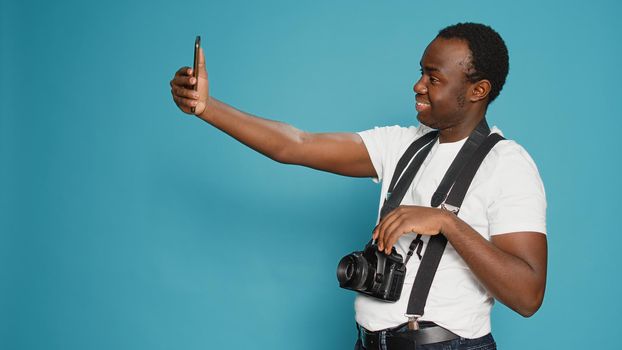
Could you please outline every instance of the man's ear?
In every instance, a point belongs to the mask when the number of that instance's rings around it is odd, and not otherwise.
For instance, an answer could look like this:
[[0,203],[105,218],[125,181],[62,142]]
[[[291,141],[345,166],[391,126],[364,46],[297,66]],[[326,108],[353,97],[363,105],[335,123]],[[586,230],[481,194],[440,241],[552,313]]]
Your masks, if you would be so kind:
[[478,81],[471,86],[470,97],[470,102],[477,102],[482,100],[486,98],[490,92],[491,88],[491,84],[488,80],[485,79]]

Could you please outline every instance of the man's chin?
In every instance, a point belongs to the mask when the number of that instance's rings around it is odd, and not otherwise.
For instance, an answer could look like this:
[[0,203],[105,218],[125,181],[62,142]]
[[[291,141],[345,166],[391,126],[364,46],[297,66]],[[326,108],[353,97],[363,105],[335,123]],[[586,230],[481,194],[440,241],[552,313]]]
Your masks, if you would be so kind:
[[427,126],[427,127],[434,128],[431,124],[429,120],[426,120],[424,116],[423,117],[421,113],[419,113],[418,112],[416,117],[420,124]]

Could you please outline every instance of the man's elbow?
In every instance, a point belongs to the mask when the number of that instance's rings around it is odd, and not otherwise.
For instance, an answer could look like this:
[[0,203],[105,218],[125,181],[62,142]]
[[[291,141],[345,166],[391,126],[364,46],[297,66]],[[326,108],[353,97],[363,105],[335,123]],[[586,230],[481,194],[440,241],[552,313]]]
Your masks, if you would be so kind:
[[300,163],[300,158],[298,154],[294,152],[293,147],[283,147],[273,154],[267,156],[277,162],[283,164],[292,164],[296,165]]
[[528,318],[532,316],[536,313],[539,308],[539,306],[535,306],[537,307],[525,308],[515,309],[515,311],[525,318]]
[[292,133],[287,141],[279,145],[269,157],[273,160],[283,164],[303,165],[303,161],[302,157],[305,144],[308,142],[309,134],[296,129],[296,131]]
[[533,316],[540,308],[542,304],[544,295],[544,290],[533,295],[527,298],[514,308],[513,308],[517,313],[526,318]]

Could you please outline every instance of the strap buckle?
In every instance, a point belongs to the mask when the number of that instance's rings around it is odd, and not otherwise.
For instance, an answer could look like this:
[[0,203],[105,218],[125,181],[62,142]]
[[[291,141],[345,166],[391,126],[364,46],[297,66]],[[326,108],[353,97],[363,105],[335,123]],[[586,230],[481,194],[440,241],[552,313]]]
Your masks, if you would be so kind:
[[409,330],[419,330],[419,326],[418,319],[421,318],[422,315],[415,315],[405,314],[405,315],[408,319],[408,321],[407,326]]
[[441,209],[444,210],[451,212],[456,215],[459,213],[460,209],[460,207],[458,207],[442,202],[440,206]]

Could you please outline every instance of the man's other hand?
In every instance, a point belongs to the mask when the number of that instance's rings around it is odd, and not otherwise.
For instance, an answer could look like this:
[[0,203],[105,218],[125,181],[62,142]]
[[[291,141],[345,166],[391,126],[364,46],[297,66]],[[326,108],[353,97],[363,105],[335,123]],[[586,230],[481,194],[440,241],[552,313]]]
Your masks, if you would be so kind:
[[379,250],[383,250],[386,254],[390,254],[392,247],[402,235],[409,233],[416,233],[424,235],[435,235],[441,232],[444,216],[449,212],[436,208],[403,205],[397,208],[385,216],[373,231],[372,239],[377,240]]

